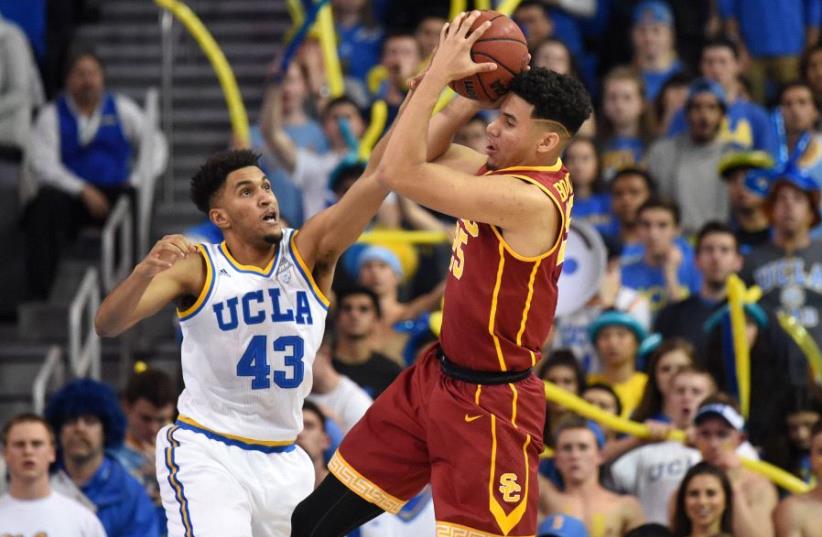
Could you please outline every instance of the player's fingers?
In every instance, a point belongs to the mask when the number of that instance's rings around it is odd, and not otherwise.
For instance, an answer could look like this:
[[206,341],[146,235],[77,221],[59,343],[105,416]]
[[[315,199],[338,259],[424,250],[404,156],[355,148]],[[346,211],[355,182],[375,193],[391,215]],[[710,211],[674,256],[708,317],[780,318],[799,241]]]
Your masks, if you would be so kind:
[[184,252],[180,250],[180,248],[175,245],[171,243],[167,243],[158,244],[155,253],[155,257],[172,261],[175,261],[180,258],[184,258]]
[[469,45],[473,45],[492,25],[492,21],[486,21],[468,35],[467,41]]
[[149,257],[144,261],[148,266],[160,269],[165,269],[170,268],[174,263],[168,260],[156,257]]
[[477,64],[476,73],[490,72],[496,70],[498,66],[496,63],[490,62],[483,63]]
[[183,249],[185,253],[193,253],[197,251],[196,245],[186,237],[183,235],[175,235],[175,243]]
[[459,31],[459,35],[463,38],[467,36],[474,23],[480,15],[480,11],[475,10],[464,14],[465,16],[462,21]]
[[166,241],[165,245],[167,250],[177,253],[181,257],[186,257],[187,253],[187,246],[180,239],[175,237],[171,237]]
[[450,23],[445,23],[442,28],[440,34],[440,43],[444,41],[448,35],[450,26]]
[[466,12],[460,12],[454,19],[451,23],[449,30],[449,34],[460,35],[460,31],[462,23],[466,16]]

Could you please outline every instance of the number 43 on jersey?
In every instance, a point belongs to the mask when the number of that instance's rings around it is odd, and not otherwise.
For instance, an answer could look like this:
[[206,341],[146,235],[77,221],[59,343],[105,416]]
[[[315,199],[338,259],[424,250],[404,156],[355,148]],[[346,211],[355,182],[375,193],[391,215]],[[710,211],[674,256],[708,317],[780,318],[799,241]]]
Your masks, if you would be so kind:
[[298,387],[304,378],[304,342],[302,338],[297,336],[281,336],[274,340],[271,346],[275,353],[286,353],[284,359],[285,371],[277,370],[272,373],[268,358],[269,341],[266,335],[256,335],[251,340],[247,348],[237,363],[236,374],[242,377],[252,377],[251,386],[252,390],[266,389],[270,388],[272,382],[280,388],[291,389]]

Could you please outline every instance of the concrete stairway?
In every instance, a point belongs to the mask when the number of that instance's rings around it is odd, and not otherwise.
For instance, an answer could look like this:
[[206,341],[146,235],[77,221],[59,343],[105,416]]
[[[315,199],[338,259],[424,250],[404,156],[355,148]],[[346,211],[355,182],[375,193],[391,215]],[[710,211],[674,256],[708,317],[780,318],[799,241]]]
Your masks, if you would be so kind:
[[[162,205],[174,204],[173,213],[181,214],[180,205],[189,206],[188,181],[206,155],[229,146],[231,133],[228,113],[223,94],[211,65],[194,40],[179,24],[175,22],[173,33],[173,63],[172,118],[173,135],[171,140],[173,189],[171,198],[161,197]],[[266,70],[280,46],[282,36],[291,24],[283,0],[190,0],[188,4],[212,34],[224,53],[235,74],[251,123],[256,120],[264,89]],[[107,64],[107,77],[110,87],[141,101],[147,85],[161,86],[161,37],[159,19],[161,10],[151,2],[144,0],[107,0],[102,7],[102,24],[81,29],[81,39],[92,42]],[[191,212],[185,207],[184,215],[191,216]]]

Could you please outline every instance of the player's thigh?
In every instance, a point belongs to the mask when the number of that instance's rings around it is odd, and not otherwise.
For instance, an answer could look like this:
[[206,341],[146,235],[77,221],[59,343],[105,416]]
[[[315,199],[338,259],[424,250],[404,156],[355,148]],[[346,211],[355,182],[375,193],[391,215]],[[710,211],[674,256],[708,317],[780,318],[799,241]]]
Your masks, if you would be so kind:
[[162,429],[158,437],[156,454],[157,474],[164,508],[167,516],[169,537],[251,537],[251,503],[247,492],[227,468],[231,466],[231,461],[219,460],[209,449],[208,442],[213,442],[205,438],[198,438],[198,433],[177,429],[173,425]]
[[520,536],[535,534],[539,491],[536,477],[540,451],[542,447],[541,434],[544,417],[544,397],[534,382],[524,381],[530,385],[482,387],[480,404],[459,396],[446,398],[443,393],[433,394],[432,399],[438,410],[438,419],[432,419],[429,428],[429,447],[433,461],[431,479],[439,535],[464,535],[467,527],[479,534]]
[[431,373],[431,364],[418,363],[405,371],[381,394],[359,422],[349,431],[329,464],[329,471],[342,483],[370,502],[389,512],[395,513],[429,481],[429,455],[426,443],[426,400],[436,379]]
[[254,464],[254,471],[244,478],[244,484],[252,493],[254,513],[252,521],[252,536],[257,537],[289,537],[291,533],[291,516],[298,503],[310,494],[314,487],[315,477],[314,467],[309,457],[301,447],[295,447],[294,451],[271,454],[255,453],[254,460],[259,462]]

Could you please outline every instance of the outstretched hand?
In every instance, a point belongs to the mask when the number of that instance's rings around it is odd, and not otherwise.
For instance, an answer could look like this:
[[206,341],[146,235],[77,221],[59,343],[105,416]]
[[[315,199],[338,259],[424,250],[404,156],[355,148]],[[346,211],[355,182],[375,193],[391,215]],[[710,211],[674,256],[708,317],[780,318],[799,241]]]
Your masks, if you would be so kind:
[[454,80],[458,80],[479,73],[492,71],[498,69],[494,62],[476,63],[472,60],[470,52],[473,45],[491,25],[490,21],[485,22],[469,33],[470,29],[481,13],[477,10],[469,13],[465,12],[458,14],[453,21],[444,25],[441,31],[439,42],[432,58],[428,73],[444,79],[446,83]]
[[179,261],[186,258],[190,254],[196,254],[197,250],[197,246],[183,235],[177,234],[165,236],[157,242],[143,260],[135,267],[135,271],[140,273],[147,278],[152,278],[161,272],[170,268]]

